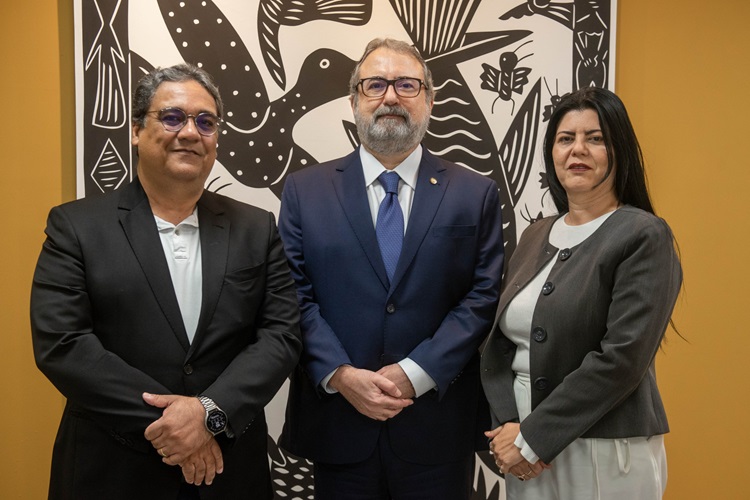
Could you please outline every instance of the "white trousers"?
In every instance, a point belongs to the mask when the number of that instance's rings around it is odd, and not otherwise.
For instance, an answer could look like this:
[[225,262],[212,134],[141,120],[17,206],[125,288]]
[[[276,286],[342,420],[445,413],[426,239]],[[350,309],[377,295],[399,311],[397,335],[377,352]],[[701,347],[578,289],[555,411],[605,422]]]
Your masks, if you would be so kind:
[[[562,451],[540,476],[531,480],[521,481],[511,474],[506,475],[506,500],[660,500],[666,487],[667,477],[667,464],[663,435],[649,437],[639,437],[623,439],[577,439]],[[531,409],[530,386],[528,376],[518,375],[514,385],[515,394],[521,420],[529,414]]]

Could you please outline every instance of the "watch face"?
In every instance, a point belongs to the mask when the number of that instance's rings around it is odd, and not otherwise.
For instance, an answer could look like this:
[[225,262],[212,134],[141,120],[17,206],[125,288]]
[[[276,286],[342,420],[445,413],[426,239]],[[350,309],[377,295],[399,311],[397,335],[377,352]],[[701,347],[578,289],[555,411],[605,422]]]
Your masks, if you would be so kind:
[[209,431],[213,433],[217,433],[222,431],[226,429],[227,420],[226,416],[223,411],[214,409],[215,410],[210,411],[207,417],[206,424]]

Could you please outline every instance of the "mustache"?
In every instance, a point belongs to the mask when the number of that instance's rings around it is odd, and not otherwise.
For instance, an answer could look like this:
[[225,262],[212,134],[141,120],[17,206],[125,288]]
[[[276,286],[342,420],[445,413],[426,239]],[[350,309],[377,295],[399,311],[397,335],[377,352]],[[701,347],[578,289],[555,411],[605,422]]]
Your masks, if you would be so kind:
[[392,115],[399,116],[404,118],[408,121],[410,121],[410,117],[408,112],[403,108],[399,106],[384,105],[376,110],[373,114],[373,118],[376,119],[382,116],[387,115]]

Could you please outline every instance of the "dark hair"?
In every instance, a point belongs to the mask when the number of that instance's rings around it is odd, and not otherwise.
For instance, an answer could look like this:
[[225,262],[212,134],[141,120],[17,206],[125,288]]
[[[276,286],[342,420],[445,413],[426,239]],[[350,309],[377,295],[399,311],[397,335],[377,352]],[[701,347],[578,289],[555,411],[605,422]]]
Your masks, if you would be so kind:
[[180,64],[165,68],[156,68],[142,77],[139,81],[133,95],[132,110],[132,120],[134,125],[143,126],[146,114],[150,107],[154,96],[160,85],[165,82],[173,82],[196,81],[212,96],[215,102],[219,118],[223,117],[223,105],[218,88],[213,81],[212,77],[204,70],[191,64]]
[[357,85],[360,79],[360,72],[361,66],[366,58],[374,51],[381,48],[385,48],[394,52],[412,57],[417,60],[422,67],[424,75],[425,93],[428,102],[434,98],[434,87],[432,74],[424,59],[416,48],[406,42],[389,38],[376,38],[368,43],[362,56],[357,63],[351,75],[349,85],[350,96],[355,102],[358,97]]
[[556,175],[552,152],[559,123],[568,112],[590,109],[597,113],[608,156],[608,170],[602,182],[614,171],[615,178],[614,183],[615,195],[620,203],[630,205],[654,214],[647,188],[642,154],[638,141],[624,105],[617,95],[606,89],[591,87],[585,87],[564,96],[550,118],[544,140],[544,162],[551,195],[560,214],[569,210],[567,195]]

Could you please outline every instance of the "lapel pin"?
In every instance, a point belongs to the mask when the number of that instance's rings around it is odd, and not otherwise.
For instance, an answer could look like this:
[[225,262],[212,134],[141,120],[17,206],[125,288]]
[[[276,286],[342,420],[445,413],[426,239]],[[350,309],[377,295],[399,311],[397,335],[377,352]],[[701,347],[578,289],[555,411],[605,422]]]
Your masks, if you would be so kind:
[[432,185],[436,185],[438,181],[433,177],[430,178],[430,182]]

